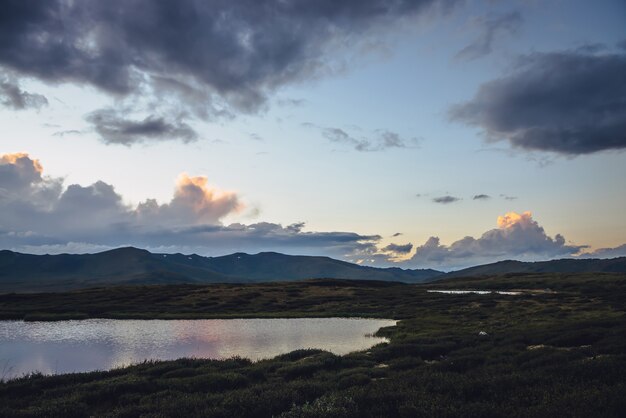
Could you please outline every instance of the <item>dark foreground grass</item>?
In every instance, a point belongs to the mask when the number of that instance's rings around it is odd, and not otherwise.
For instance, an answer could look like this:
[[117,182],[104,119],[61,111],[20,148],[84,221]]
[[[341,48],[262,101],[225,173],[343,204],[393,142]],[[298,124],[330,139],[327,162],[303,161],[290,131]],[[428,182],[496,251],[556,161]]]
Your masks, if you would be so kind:
[[[324,417],[581,416],[622,417],[626,408],[626,276],[603,275],[529,275],[448,281],[428,286],[322,280],[300,283],[95,289],[61,294],[0,296],[0,313],[3,318],[117,317],[122,318],[161,317],[324,316],[347,315],[403,319],[395,326],[378,331],[391,339],[391,343],[378,345],[369,351],[340,356],[316,350],[301,350],[256,363],[241,358],[221,361],[187,359],[165,362],[149,362],[114,371],[52,376],[34,375],[0,384],[0,416],[105,416]],[[425,292],[431,288],[477,288],[534,290],[519,296],[497,295],[450,295]]]

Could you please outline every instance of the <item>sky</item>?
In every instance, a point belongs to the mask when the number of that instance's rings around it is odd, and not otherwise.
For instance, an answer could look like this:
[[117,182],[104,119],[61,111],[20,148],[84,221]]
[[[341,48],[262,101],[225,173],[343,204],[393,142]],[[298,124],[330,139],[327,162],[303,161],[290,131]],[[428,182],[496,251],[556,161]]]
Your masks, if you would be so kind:
[[507,259],[531,261],[573,257],[626,256],[626,3],[620,0],[511,0],[275,1],[59,0],[41,1],[5,0],[0,15],[0,248],[36,254],[83,253],[130,245],[164,253],[178,252],[214,256],[238,252],[278,251],[289,254],[323,255],[368,265],[449,270]]

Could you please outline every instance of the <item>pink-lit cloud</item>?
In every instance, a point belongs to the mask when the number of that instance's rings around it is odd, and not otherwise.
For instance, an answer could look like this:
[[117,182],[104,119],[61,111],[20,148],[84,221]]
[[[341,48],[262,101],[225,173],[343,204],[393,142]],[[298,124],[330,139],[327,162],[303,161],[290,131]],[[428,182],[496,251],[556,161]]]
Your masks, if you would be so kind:
[[223,221],[227,216],[238,214],[245,206],[238,192],[222,190],[210,184],[208,177],[180,174],[171,200],[162,204],[151,198],[135,206],[127,204],[112,185],[99,181],[87,186],[72,184],[65,187],[62,179],[44,176],[42,164],[25,153],[3,155],[0,161],[0,247],[35,253],[86,252],[124,245],[131,245],[166,252],[195,252],[206,255],[222,254],[239,251],[275,251],[304,254],[327,255],[343,259],[361,253],[376,253],[380,237],[376,235],[362,235],[351,232],[324,232],[304,231],[305,223],[284,226],[274,223],[263,222],[247,225],[236,223],[224,226]]
[[261,222],[246,225],[239,223],[224,224],[224,219],[237,214],[244,208],[243,198],[237,192],[221,190],[203,176],[180,175],[175,186],[172,199],[164,203],[149,199],[137,205],[129,205],[112,185],[99,181],[87,186],[75,184],[65,186],[62,178],[46,177],[42,163],[24,153],[0,155],[0,247],[33,253],[86,252],[125,245],[131,245],[162,252],[181,252],[217,255],[240,251],[247,252],[274,251],[294,254],[325,255],[359,263],[410,268],[435,268],[449,270],[507,259],[531,261],[568,257],[615,256],[624,254],[624,246],[582,253],[588,246],[568,243],[561,234],[549,235],[530,212],[509,212],[496,218],[497,227],[487,231],[477,238],[467,236],[448,245],[442,244],[438,237],[431,237],[423,244],[415,247],[410,243],[381,246],[381,236],[339,231],[307,231],[303,222],[285,226],[277,223]]
[[207,177],[203,176],[190,176],[186,173],[182,173],[178,178],[173,199],[168,203],[160,205],[155,199],[150,199],[138,205],[135,211],[141,222],[159,222],[179,225],[200,224],[216,224],[224,217],[232,213],[237,213],[243,209],[244,205],[237,193],[230,191],[223,191],[209,184]]
[[508,259],[525,260],[541,260],[562,257],[574,256],[587,246],[568,244],[562,235],[557,234],[552,237],[547,234],[542,226],[533,219],[531,212],[509,212],[497,218],[497,228],[486,231],[478,238],[467,236],[448,245],[441,244],[439,237],[431,237],[422,245],[417,247],[416,251],[408,263],[413,266],[450,269],[467,267],[473,265]]

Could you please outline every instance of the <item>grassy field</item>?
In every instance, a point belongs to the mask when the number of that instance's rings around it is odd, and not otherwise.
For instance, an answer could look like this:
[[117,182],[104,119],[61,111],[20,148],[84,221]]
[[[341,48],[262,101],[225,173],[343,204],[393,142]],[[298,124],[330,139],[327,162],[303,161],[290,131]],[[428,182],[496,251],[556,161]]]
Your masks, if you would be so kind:
[[[149,362],[114,371],[52,376],[33,375],[0,384],[0,416],[99,416],[122,417],[149,416],[281,417],[558,416],[623,416],[626,406],[626,275],[519,275],[474,279],[457,279],[425,285],[319,280],[305,282],[241,285],[123,287],[52,294],[0,295],[0,319],[122,318],[186,318],[360,316],[402,319],[397,326],[378,331],[391,340],[364,352],[340,356],[315,350],[302,350],[254,363],[244,359],[219,361],[188,359],[166,362]],[[523,290],[522,296],[428,293],[427,289],[480,289]]]

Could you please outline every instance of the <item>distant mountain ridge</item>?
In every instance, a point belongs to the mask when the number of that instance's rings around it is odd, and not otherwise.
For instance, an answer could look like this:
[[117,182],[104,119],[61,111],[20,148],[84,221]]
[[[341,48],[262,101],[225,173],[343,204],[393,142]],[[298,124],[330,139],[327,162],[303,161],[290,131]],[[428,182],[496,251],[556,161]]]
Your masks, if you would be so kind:
[[538,262],[524,262],[507,260],[446,273],[430,269],[379,268],[359,265],[326,257],[312,256],[294,256],[271,252],[264,252],[256,254],[237,253],[218,257],[176,254],[157,254],[130,246],[93,254],[30,255],[0,249],[0,293],[61,291],[91,287],[123,285],[156,284],[187,284],[238,283],[299,280],[320,278],[337,279],[391,281],[410,283],[420,283],[448,278],[488,276],[520,273],[626,273],[626,257],[607,259],[566,259]]
[[0,292],[60,291],[90,287],[133,284],[236,283],[296,280],[319,278],[396,281],[414,283],[432,280],[444,273],[430,269],[418,270],[368,267],[324,257],[310,256],[293,256],[271,252],[255,254],[238,253],[219,257],[205,257],[197,255],[169,254],[156,254],[132,247],[126,247],[94,254],[31,255],[4,250],[0,251]]
[[512,260],[505,260],[489,264],[481,265],[447,273],[439,277],[440,279],[449,278],[496,275],[520,273],[600,273],[626,273],[626,256],[608,259],[564,259],[536,262],[524,262]]

